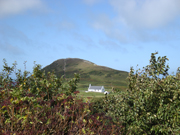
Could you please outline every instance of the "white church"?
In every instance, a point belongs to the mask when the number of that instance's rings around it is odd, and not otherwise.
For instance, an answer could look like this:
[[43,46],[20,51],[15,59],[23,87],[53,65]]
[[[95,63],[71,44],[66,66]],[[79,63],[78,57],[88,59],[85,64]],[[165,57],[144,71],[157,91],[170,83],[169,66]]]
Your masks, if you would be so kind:
[[87,92],[97,92],[104,93],[105,91],[105,90],[104,86],[93,86],[90,84],[89,83],[89,87]]

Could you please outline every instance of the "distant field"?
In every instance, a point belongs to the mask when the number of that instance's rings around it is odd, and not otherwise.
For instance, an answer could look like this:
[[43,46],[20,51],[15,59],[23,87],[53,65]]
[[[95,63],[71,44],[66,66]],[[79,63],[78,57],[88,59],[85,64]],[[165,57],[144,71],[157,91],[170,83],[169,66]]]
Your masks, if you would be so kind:
[[[78,93],[78,97],[80,97],[87,98],[85,97],[98,98],[105,97],[105,94],[104,93],[92,92],[85,92],[85,90],[77,90],[81,93]],[[116,94],[115,93],[111,93],[108,95],[115,95],[116,97]],[[109,92],[112,90],[105,90]]]

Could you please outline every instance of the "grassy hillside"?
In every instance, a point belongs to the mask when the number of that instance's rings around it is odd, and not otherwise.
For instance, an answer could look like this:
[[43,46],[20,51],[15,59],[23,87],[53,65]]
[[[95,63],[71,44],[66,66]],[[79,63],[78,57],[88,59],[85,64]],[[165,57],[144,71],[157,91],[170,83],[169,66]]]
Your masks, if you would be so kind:
[[122,89],[122,90],[126,88],[127,85],[126,78],[128,76],[128,72],[116,70],[107,67],[101,66],[99,66],[93,63],[82,59],[74,58],[69,58],[65,59],[60,59],[43,68],[42,70],[44,71],[44,69],[46,73],[50,71],[51,72],[54,70],[56,74],[58,77],[64,75],[65,75],[65,78],[70,79],[68,78],[73,78],[75,72],[76,73],[80,74],[81,79],[79,84],[78,87],[81,90],[87,90],[89,84],[96,85],[101,85],[105,86],[105,89],[111,89],[112,87]]

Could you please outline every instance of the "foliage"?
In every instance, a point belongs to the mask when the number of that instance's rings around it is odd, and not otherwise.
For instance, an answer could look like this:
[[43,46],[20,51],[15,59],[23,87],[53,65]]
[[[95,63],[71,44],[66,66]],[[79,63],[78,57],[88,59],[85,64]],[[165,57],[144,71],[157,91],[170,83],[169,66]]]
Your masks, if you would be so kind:
[[143,134],[180,134],[180,79],[177,74],[176,76],[172,75],[168,75],[169,66],[165,64],[168,59],[166,56],[157,58],[154,56],[158,53],[152,53],[150,61],[150,65],[144,67],[143,70],[138,69],[135,73],[133,68],[131,68],[128,78],[128,87],[127,92],[123,93],[119,93],[119,97],[109,96],[105,103],[108,109],[107,115],[113,117],[113,120],[117,122],[121,121],[125,127],[125,134],[138,134],[136,135]]
[[[41,70],[41,66],[37,64],[35,64],[32,75],[30,72],[24,71],[22,75],[21,70],[18,70],[18,72],[15,72],[17,70],[16,67],[17,63],[14,63],[12,67],[9,67],[4,59],[4,65],[3,76],[4,76],[1,80],[1,84],[6,87],[6,86],[10,86],[10,88],[14,87],[13,88],[10,93],[14,96],[16,97],[21,96],[24,94],[33,94],[37,96],[35,97],[40,97],[42,94],[45,95],[44,99],[52,99],[52,96],[56,96],[54,95],[59,94],[65,93],[67,95],[71,95],[71,93],[75,92],[77,87],[77,83],[78,83],[80,79],[79,75],[75,73],[74,76],[75,77],[67,82],[63,79],[63,75],[61,78],[57,78],[53,71],[52,73],[48,72],[47,75],[43,72]],[[16,76],[16,80],[14,82],[10,77],[10,76],[13,72],[14,70]],[[17,94],[15,95],[12,94]]]
[[94,114],[99,112],[100,113],[106,113],[106,109],[104,107],[105,99],[101,97],[102,98],[95,98],[91,101],[92,103],[91,110],[91,114]]
[[77,98],[78,91],[76,91],[78,80],[79,82],[79,75],[75,74],[75,77],[67,82],[62,78],[57,78],[54,73],[48,73],[47,75],[41,71],[41,66],[36,64],[31,75],[28,71],[24,71],[21,75],[21,71],[15,72],[17,78],[14,83],[13,79],[9,76],[16,70],[16,63],[10,68],[4,59],[4,67],[3,72],[0,77],[0,82],[1,86],[0,91],[0,134],[28,134],[26,135],[37,134],[75,134],[115,134],[120,135],[123,128],[121,124],[117,125],[112,121],[111,117],[105,116],[105,114],[97,112],[90,115],[92,109],[92,105],[87,99],[84,103],[82,99]]

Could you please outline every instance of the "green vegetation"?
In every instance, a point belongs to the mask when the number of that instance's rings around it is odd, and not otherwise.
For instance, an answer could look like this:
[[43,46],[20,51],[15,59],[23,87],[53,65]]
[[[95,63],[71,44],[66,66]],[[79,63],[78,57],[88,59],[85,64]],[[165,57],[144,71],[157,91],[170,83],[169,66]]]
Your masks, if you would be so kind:
[[[114,88],[112,93],[108,95],[104,95],[101,93],[85,93],[83,90],[77,91],[78,87],[79,75],[75,74],[74,78],[68,80],[63,77],[59,78],[53,73],[46,73],[42,71],[39,65],[35,65],[32,75],[26,71],[21,75],[20,69],[16,75],[17,77],[15,85],[9,75],[15,70],[16,64],[10,67],[5,63],[3,72],[0,76],[0,134],[81,134],[102,134],[117,135],[121,134],[126,135],[151,135],[149,134],[167,135],[171,134],[173,135],[180,134],[180,68],[176,75],[169,75],[168,72],[169,66],[165,64],[168,59],[166,56],[156,58],[157,53],[152,53],[149,66],[148,65],[141,70],[140,69],[135,71],[132,67],[127,78],[128,82],[127,90],[123,91],[117,88]],[[71,66],[71,63],[66,65]]]
[[159,134],[157,135],[166,134],[180,134],[180,83],[179,72],[176,76],[172,75],[168,75],[169,66],[165,64],[168,59],[166,56],[157,58],[154,56],[158,53],[152,53],[150,61],[150,65],[143,68],[143,70],[137,70],[135,73],[133,68],[131,68],[128,78],[128,87],[127,91],[123,93],[119,92],[119,97],[109,96],[107,100],[104,100],[104,110],[107,109],[107,115],[112,117],[114,121],[122,123],[125,128],[125,134],[131,134],[135,135],[146,134],[146,135],[153,134]]
[[83,91],[79,91],[81,92],[77,95],[79,96],[86,97],[104,97],[104,93],[92,92],[87,92],[87,93]]
[[[84,98],[90,97],[93,98],[98,98],[105,97],[104,93],[92,92],[85,92],[85,90],[78,90],[80,93],[76,96]],[[119,94],[115,93],[112,93],[111,90],[107,90],[107,89],[105,90],[111,93],[108,95],[112,95],[116,96]]]
[[124,90],[127,88],[127,83],[126,79],[128,75],[128,72],[120,71],[105,67],[96,65],[94,63],[80,59],[70,58],[66,59],[60,59],[47,66],[42,69],[46,73],[54,71],[57,77],[61,77],[64,74],[66,79],[70,79],[73,78],[73,74],[76,73],[80,74],[81,80],[78,84],[78,90],[88,89],[89,84],[101,86],[101,85],[105,87],[107,89],[111,89],[112,87]]
[[[14,134],[18,135],[23,134],[29,135],[40,134],[46,135],[53,134],[68,134],[72,135],[77,134],[81,135],[84,134],[90,134],[94,135],[99,134],[113,134],[117,135],[121,134],[122,126],[114,123],[111,118],[105,115],[105,113],[98,113],[98,111],[93,111],[93,103],[89,103],[90,99],[82,99],[76,96],[78,92],[77,89],[77,84],[79,80],[79,75],[74,73],[74,78],[67,80],[63,77],[59,78],[53,73],[47,72],[49,73],[42,72],[40,65],[35,65],[32,75],[25,70],[22,74],[21,71],[16,69],[16,64],[15,62],[11,68],[4,60],[4,68],[2,73],[0,76],[0,134]],[[17,78],[14,82],[10,76],[14,71]]]

